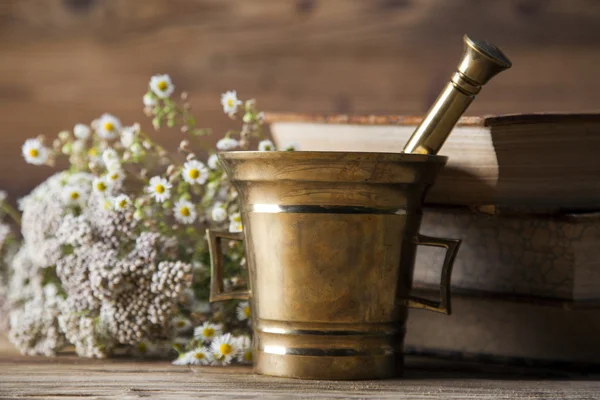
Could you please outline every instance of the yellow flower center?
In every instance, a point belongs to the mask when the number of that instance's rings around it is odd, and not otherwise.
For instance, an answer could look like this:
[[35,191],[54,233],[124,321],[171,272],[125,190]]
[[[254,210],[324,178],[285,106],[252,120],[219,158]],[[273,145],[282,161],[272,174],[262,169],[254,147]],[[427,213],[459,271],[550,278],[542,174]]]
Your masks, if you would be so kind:
[[224,343],[219,346],[219,350],[221,354],[225,355],[229,355],[232,351],[232,349],[230,345],[226,343]]
[[183,206],[181,207],[180,207],[179,211],[182,216],[186,217],[190,216],[190,211],[188,207],[187,206]]
[[240,221],[241,223],[241,215],[238,215],[234,216],[232,220],[235,222],[239,223]]
[[125,199],[121,199],[118,203],[118,207],[121,208],[125,208],[127,204],[127,200]]
[[147,349],[147,345],[146,347],[145,343],[142,342],[138,344],[138,351],[141,353],[146,353]]
[[93,147],[88,150],[88,156],[93,157],[97,156],[98,155],[98,151],[97,149]]
[[196,179],[198,178],[200,174],[198,170],[196,169],[190,169],[188,173],[188,176],[192,179]]
[[117,180],[119,178],[119,174],[117,173],[111,173],[113,174],[109,175],[109,179],[113,181]]
[[243,357],[244,361],[251,362],[252,362],[253,358],[252,352],[250,351],[246,351],[243,355]]
[[180,327],[184,327],[185,325],[185,321],[181,320],[177,322],[177,326]]
[[159,81],[157,85],[157,88],[161,91],[165,91],[168,87],[168,86],[167,82],[163,81]]
[[194,356],[197,360],[201,360],[205,358],[205,355],[204,354],[200,352],[196,352],[194,355]]
[[234,102],[233,98],[229,98],[226,103],[228,107],[233,107],[234,103]]
[[96,189],[101,192],[105,191],[106,189],[106,184],[105,186],[104,182],[98,182],[96,185]]
[[37,157],[39,153],[37,149],[31,148],[28,152],[30,156],[35,158],[36,157]]
[[113,131],[114,129],[114,124],[111,122],[105,122],[103,126],[106,131]]
[[79,197],[79,193],[77,192],[71,192],[70,194],[70,198],[73,200],[77,200]]
[[243,313],[247,319],[250,315],[250,308],[251,307],[247,306],[243,308]]
[[165,188],[162,184],[158,184],[156,185],[155,186],[155,192],[161,194],[165,192]]
[[214,334],[215,333],[213,328],[204,328],[204,330],[202,332],[203,336],[209,338],[213,336]]

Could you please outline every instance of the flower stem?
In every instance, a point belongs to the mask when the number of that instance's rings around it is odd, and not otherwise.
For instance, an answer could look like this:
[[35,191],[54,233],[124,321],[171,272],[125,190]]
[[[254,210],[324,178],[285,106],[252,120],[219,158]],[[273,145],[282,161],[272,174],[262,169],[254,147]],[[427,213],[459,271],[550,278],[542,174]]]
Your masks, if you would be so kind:
[[2,202],[1,205],[1,209],[14,220],[16,224],[20,227],[21,225],[21,218],[19,213],[16,209],[6,202]]

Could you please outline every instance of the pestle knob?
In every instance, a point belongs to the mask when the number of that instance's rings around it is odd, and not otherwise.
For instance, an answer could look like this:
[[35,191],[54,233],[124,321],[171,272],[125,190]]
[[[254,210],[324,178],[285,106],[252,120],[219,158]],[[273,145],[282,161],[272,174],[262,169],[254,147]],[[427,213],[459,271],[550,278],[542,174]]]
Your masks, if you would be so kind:
[[456,123],[481,89],[492,77],[512,66],[511,61],[495,46],[484,41],[474,40],[465,35],[463,39],[465,45],[462,58],[450,81],[443,90],[421,123],[417,128],[403,149],[403,153],[431,154],[435,155],[442,146]]

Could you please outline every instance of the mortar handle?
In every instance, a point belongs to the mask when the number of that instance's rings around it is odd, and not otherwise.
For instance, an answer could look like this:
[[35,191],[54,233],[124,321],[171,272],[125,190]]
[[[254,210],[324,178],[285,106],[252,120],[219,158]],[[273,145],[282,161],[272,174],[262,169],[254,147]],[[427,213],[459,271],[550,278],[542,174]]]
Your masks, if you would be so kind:
[[441,273],[440,292],[440,301],[426,299],[414,296],[410,296],[407,303],[408,307],[428,310],[450,315],[451,313],[451,286],[450,288],[452,270],[456,255],[462,240],[455,239],[437,238],[418,234],[414,239],[414,243],[418,245],[446,248],[446,253]]
[[209,301],[214,302],[228,300],[249,300],[249,290],[240,290],[229,292],[224,292],[223,277],[223,255],[221,251],[221,239],[244,241],[243,231],[234,233],[222,231],[214,231],[207,228],[206,233],[208,240],[211,268],[211,276]]

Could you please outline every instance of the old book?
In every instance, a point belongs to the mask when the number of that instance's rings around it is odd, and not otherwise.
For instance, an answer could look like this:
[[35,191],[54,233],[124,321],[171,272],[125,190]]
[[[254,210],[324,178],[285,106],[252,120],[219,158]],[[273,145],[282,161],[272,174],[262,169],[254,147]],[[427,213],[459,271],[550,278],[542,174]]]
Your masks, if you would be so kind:
[[408,353],[424,354],[471,359],[495,360],[500,362],[559,363],[591,364],[600,365],[600,309],[582,309],[568,310],[543,304],[524,303],[477,297],[455,296],[453,298],[453,313],[449,316],[421,310],[411,310],[408,320],[405,346]]
[[[430,204],[463,205],[472,206],[491,205],[529,208],[533,212],[551,212],[559,210],[600,210],[600,159],[597,155],[600,148],[600,114],[526,114],[486,117],[463,117],[439,153],[449,157],[448,163],[425,201]],[[421,119],[420,117],[384,116],[313,116],[294,114],[267,113],[264,120],[270,124],[273,137],[278,145],[297,144],[298,150],[400,152]]]
[[[431,236],[463,239],[455,262],[451,280],[453,288],[465,292],[495,294],[502,297],[558,300],[581,304],[600,304],[600,213],[554,215],[546,216],[496,213],[489,215],[458,208],[429,208],[424,211],[420,232]],[[420,246],[415,264],[414,280],[417,286],[432,287],[439,284],[444,253],[439,249]]]

